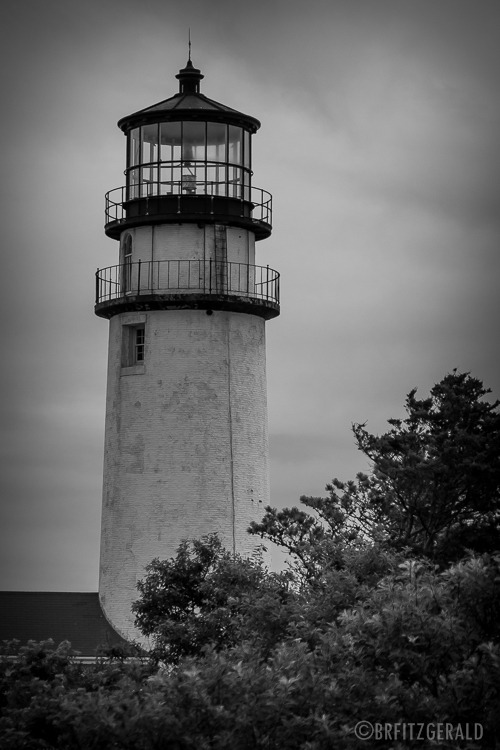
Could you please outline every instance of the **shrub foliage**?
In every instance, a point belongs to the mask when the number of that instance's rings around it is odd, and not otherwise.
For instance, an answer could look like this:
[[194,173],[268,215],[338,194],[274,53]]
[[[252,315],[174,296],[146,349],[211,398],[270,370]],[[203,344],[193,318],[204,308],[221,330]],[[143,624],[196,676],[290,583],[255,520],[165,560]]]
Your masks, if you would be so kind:
[[[134,606],[138,625],[154,644],[146,657],[101,656],[92,666],[78,663],[68,643],[6,644],[0,662],[0,746],[7,749],[63,748],[153,750],[316,750],[362,748],[500,748],[500,552],[498,542],[500,439],[498,404],[484,400],[487,393],[479,380],[453,372],[433,389],[429,399],[418,400],[413,390],[406,399],[407,419],[390,421],[390,430],[379,438],[368,433],[364,425],[353,426],[359,447],[373,461],[373,471],[347,484],[334,479],[325,498],[303,498],[304,509],[267,510],[263,521],[251,531],[286,547],[292,558],[289,572],[272,574],[259,559],[248,560],[226,552],[214,535],[180,545],[175,558],[150,563]],[[464,729],[453,737],[359,739],[354,730],[359,721],[382,725],[451,726]],[[482,726],[482,738],[467,739],[466,726]]]

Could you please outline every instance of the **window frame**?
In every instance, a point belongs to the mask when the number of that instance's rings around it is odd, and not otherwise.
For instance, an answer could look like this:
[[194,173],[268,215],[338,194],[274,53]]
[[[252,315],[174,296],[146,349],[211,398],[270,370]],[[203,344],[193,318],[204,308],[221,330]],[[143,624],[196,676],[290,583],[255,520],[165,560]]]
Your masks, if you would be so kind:
[[146,322],[140,322],[126,323],[122,324],[121,347],[121,361],[122,373],[129,374],[137,374],[145,372],[146,352]]

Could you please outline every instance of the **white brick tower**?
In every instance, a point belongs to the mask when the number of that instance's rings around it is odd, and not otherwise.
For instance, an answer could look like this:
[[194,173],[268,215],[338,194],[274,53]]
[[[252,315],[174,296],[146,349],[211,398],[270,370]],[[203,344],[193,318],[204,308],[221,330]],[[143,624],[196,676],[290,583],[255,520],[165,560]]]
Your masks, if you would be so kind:
[[180,541],[217,531],[227,549],[250,555],[258,543],[246,531],[251,520],[260,520],[269,497],[265,349],[265,321],[279,315],[279,275],[272,269],[255,265],[255,242],[271,235],[271,195],[252,186],[251,139],[261,125],[256,119],[207,98],[199,92],[202,73],[190,61],[178,74],[179,94],[121,119],[118,124],[127,139],[126,185],[106,194],[106,235],[119,241],[119,264],[96,273],[96,314],[110,320],[100,575],[99,591],[102,608],[112,625],[125,637],[136,637],[130,606],[137,597],[136,583],[152,558],[173,556]]

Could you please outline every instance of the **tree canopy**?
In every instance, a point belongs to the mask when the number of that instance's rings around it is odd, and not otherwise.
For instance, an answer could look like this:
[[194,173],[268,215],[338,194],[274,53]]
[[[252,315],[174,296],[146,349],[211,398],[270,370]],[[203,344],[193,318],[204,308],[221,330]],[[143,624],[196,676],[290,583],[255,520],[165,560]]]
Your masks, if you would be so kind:
[[[271,573],[258,557],[249,560],[225,551],[215,535],[182,543],[173,559],[152,561],[139,585],[139,598],[134,607],[138,625],[154,644],[149,656],[123,659],[115,653],[88,667],[76,662],[68,644],[10,644],[0,662],[0,745],[9,750],[93,748],[137,750],[346,750],[373,747],[383,750],[500,748],[500,548],[498,532],[500,439],[499,404],[486,398],[489,392],[472,376],[453,372],[436,385],[427,399],[419,400],[412,389],[405,402],[406,418],[389,420],[389,430],[382,436],[371,435],[364,425],[353,425],[358,447],[372,462],[372,471],[351,482],[331,481],[326,498],[302,498],[304,509],[267,510],[262,523],[252,525],[252,532],[289,550],[293,563],[286,573]],[[423,736],[397,737],[394,727],[423,727]],[[358,733],[359,722],[386,730],[371,739]],[[449,726],[453,734],[439,732]]]
[[257,641],[265,653],[285,636],[288,606],[293,599],[290,575],[270,573],[258,559],[246,559],[224,550],[216,534],[180,544],[175,558],[163,561],[156,559],[147,566],[145,578],[138,583],[140,598],[133,606],[136,617],[136,624],[144,635],[153,637],[154,645],[151,655],[160,660],[175,663],[182,657],[199,655],[205,647],[226,648],[244,640]]
[[387,420],[391,428],[381,436],[370,434],[363,424],[353,424],[353,431],[358,449],[370,460],[373,468],[370,474],[359,473],[354,481],[344,482],[334,478],[327,486],[328,496],[324,498],[302,496],[300,501],[308,510],[267,508],[262,523],[252,523],[251,532],[287,548],[308,574],[315,575],[316,566],[330,566],[335,559],[334,549],[341,543],[358,544],[368,540],[443,564],[458,560],[470,549],[479,552],[500,548],[500,401],[485,400],[490,391],[469,374],[454,371],[433,387],[428,398],[418,400],[416,388],[409,392],[405,402],[406,418]]

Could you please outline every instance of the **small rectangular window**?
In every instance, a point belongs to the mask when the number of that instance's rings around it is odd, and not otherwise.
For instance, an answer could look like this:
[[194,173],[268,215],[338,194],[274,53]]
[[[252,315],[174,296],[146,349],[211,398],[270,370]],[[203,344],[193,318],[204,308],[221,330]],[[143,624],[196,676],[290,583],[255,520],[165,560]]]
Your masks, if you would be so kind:
[[160,124],[161,161],[171,161],[180,160],[181,154],[181,122],[168,122]]
[[205,122],[187,121],[183,123],[182,148],[182,160],[193,161],[205,160],[206,156],[205,145]]
[[250,138],[250,134],[245,129],[243,132],[243,163],[245,167],[249,169],[251,166],[251,156],[250,149],[251,145]]
[[226,162],[226,148],[227,126],[221,123],[215,123],[207,122],[207,160],[211,161]]
[[134,355],[135,363],[140,363],[144,362],[145,346],[145,330],[144,326],[140,326],[135,328]]
[[144,365],[145,361],[145,324],[135,324],[133,325],[123,325],[122,332],[122,367],[129,368],[138,365]]
[[228,134],[228,161],[233,164],[242,164],[242,129],[235,126],[229,125]]
[[140,163],[140,135],[139,128],[135,128],[130,132],[129,139],[129,162],[128,166],[132,167]]
[[158,160],[158,124],[144,125],[141,132],[142,138],[142,163],[145,164],[159,161]]

